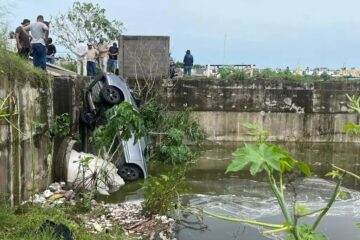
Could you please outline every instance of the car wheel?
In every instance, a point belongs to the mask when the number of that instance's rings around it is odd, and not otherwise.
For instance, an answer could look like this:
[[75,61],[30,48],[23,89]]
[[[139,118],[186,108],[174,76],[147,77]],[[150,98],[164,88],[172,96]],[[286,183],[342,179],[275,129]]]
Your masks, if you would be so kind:
[[96,121],[96,117],[94,113],[85,111],[82,111],[80,115],[80,118],[83,123],[88,126],[93,126]]
[[124,164],[119,168],[118,173],[125,181],[133,181],[137,180],[142,176],[142,172],[140,168],[135,165],[128,164]]
[[100,94],[101,98],[106,105],[110,105],[110,106],[118,104],[123,101],[124,101],[124,98],[123,93],[116,88],[112,86],[105,86],[101,89]]

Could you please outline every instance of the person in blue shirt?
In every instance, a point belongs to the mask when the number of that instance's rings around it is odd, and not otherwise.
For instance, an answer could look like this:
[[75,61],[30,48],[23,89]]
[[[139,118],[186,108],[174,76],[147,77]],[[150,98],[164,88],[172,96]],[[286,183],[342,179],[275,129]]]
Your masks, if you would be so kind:
[[186,56],[185,54],[183,62],[184,64],[184,76],[189,75],[187,76],[191,76],[191,71],[193,64],[193,57],[190,52],[190,50],[187,50],[186,52]]

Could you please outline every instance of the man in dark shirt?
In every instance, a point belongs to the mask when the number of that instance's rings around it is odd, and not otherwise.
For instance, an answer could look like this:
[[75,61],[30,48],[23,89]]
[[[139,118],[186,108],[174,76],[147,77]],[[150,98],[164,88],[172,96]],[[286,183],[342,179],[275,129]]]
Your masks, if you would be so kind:
[[22,30],[22,27],[25,27],[29,25],[30,24],[30,20],[28,19],[24,19],[20,26],[16,28],[16,36],[15,34],[17,44],[18,52],[19,55],[25,58],[28,58],[30,51],[30,41],[29,36],[25,34]]
[[185,54],[183,62],[184,64],[184,76],[189,75],[187,76],[191,76],[191,71],[193,64],[193,57],[190,52],[190,50],[187,50],[186,52],[186,56]]
[[52,38],[48,38],[48,41],[46,46],[47,50],[47,54],[46,61],[49,63],[54,64],[55,62],[55,57],[56,49],[55,45],[52,44]]
[[113,43],[113,47],[112,45],[109,49],[109,52],[108,67],[111,72],[115,73],[116,68],[117,70],[118,48],[116,43]]

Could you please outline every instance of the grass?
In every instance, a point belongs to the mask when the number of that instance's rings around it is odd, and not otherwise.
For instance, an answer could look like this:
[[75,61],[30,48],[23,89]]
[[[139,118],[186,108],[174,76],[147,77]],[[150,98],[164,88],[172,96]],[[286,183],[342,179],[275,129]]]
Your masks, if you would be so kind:
[[47,88],[49,80],[49,76],[43,71],[39,69],[32,66],[26,59],[22,58],[16,54],[8,51],[1,47],[0,48],[0,79],[4,77],[10,80],[16,80],[20,84],[24,84],[28,81],[33,87]]
[[[53,236],[53,232],[47,231],[40,232],[39,229],[42,224],[47,220],[53,221],[58,224],[64,224],[72,231],[74,240],[106,240],[110,239],[125,240],[126,238],[120,226],[113,225],[113,229],[106,233],[104,232],[96,234],[92,233],[81,224],[77,214],[73,213],[77,211],[72,206],[54,207],[43,207],[36,205],[29,204],[20,206],[13,208],[6,206],[4,203],[0,205],[0,239],[13,240],[44,240],[55,239]],[[103,212],[94,211],[89,213],[92,216],[99,216],[99,214],[103,214]]]
[[77,72],[77,66],[76,62],[68,62],[70,63],[65,63],[60,65],[61,67],[66,69],[70,71]]
[[295,74],[290,71],[277,72],[270,69],[254,70],[252,77],[249,72],[242,69],[237,69],[228,67],[226,68],[221,68],[218,73],[219,77],[211,76],[212,77],[198,76],[184,76],[183,79],[186,80],[196,80],[205,78],[211,80],[233,80],[237,81],[246,80],[256,80],[260,79],[271,80],[280,80],[301,81],[309,81],[307,82],[315,81],[338,80],[346,80],[343,78],[333,78],[325,74],[318,76],[307,76],[299,75]]

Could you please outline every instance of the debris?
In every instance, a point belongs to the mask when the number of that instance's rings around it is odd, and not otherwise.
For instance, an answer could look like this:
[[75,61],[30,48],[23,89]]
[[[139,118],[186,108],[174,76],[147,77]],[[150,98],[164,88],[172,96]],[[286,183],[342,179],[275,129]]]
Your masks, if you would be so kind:
[[93,225],[95,230],[98,232],[102,232],[103,230],[102,226],[97,223],[94,223]]
[[49,200],[51,202],[64,197],[65,194],[64,194],[56,193],[58,194],[53,194],[52,196],[48,198],[48,202]]
[[50,198],[53,194],[53,192],[52,192],[48,189],[44,191],[43,194],[46,199]]
[[48,188],[49,188],[49,190],[53,192],[57,192],[62,190],[62,188],[60,184],[61,183],[55,182],[51,184],[50,184]]
[[[67,180],[68,184],[79,185],[85,185],[87,190],[91,190],[95,185],[98,193],[102,195],[107,195],[111,192],[117,191],[119,188],[125,184],[124,180],[117,174],[118,170],[114,164],[108,161],[106,161],[94,155],[73,150],[72,149],[69,159],[68,167]],[[82,163],[83,159],[87,159],[86,168]],[[82,183],[84,178],[85,183]],[[107,173],[102,175],[101,173]],[[81,171],[81,174],[78,173]],[[94,175],[96,176],[94,179]]]

